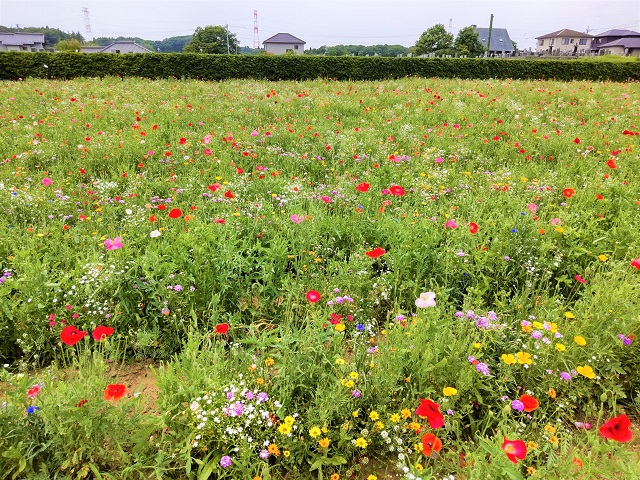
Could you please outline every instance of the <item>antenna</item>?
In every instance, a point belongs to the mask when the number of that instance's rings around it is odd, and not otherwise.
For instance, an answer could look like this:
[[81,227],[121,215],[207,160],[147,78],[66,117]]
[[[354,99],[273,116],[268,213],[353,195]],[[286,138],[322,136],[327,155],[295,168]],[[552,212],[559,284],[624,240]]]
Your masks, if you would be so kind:
[[82,7],[82,10],[85,23],[85,30],[88,40],[89,38],[93,39],[93,35],[92,33],[89,15],[89,11],[87,7]]
[[253,49],[260,48],[259,36],[258,23],[258,17],[257,10],[254,10],[254,30],[253,45]]
[[452,32],[452,19],[450,19],[449,23],[449,27],[448,32],[451,36]]

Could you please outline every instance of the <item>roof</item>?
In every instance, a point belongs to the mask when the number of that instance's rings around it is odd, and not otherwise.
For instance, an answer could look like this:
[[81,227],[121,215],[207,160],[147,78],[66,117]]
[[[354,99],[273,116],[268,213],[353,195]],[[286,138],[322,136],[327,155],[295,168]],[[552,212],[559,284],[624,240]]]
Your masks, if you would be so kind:
[[306,44],[306,42],[288,33],[279,33],[267,39],[262,42],[263,44],[272,43],[297,44]]
[[548,34],[537,37],[534,38],[539,39],[553,38],[562,37],[573,37],[590,38],[593,36],[586,33],[580,32],[574,30],[568,29],[563,29]]
[[[502,28],[491,28],[491,44],[488,51],[504,51],[509,52],[514,51],[513,44],[506,29]],[[476,28],[475,29],[479,39],[486,49],[489,35],[489,28]]]
[[638,37],[632,37],[619,39],[617,40],[600,45],[598,45],[598,49],[608,48],[617,46],[625,48],[636,49],[640,49],[640,36]]
[[140,45],[133,41],[116,41],[111,44],[106,46],[96,52],[103,53],[108,53],[112,50],[118,50],[122,53],[152,53],[150,50]]
[[639,36],[640,38],[640,32],[630,30],[622,29],[612,29],[594,36],[595,38],[606,37],[625,37],[632,36],[630,37]]
[[45,40],[44,38],[44,34],[36,33],[0,33],[0,44],[14,46],[29,45],[33,45],[37,43],[44,44]]

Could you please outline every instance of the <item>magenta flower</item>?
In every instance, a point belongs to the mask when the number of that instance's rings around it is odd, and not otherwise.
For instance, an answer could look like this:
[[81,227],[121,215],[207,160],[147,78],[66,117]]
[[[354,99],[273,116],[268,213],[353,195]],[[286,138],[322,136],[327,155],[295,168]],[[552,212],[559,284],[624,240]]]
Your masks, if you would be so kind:
[[454,219],[450,219],[452,220],[448,220],[445,224],[445,228],[456,229],[458,226]]
[[44,178],[43,178],[41,182],[43,186],[47,187],[48,186],[52,184],[53,182],[50,178],[46,177]]
[[112,240],[107,238],[104,242],[104,245],[107,251],[108,250],[115,250],[119,249],[123,247],[123,245],[121,237],[116,237]]

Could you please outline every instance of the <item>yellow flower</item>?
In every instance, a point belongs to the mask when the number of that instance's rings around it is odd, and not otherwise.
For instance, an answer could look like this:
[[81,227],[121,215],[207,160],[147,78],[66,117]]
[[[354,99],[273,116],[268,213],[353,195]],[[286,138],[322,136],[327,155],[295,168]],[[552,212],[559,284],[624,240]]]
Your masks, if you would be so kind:
[[608,258],[606,255],[602,254],[599,254],[601,255],[598,255],[598,259],[603,262],[605,262],[609,259]]
[[527,444],[527,448],[531,450],[536,450],[538,447],[536,443],[532,441],[529,441]]
[[556,333],[558,330],[558,325],[555,323],[550,323],[545,321],[544,324],[545,327],[549,327],[548,328],[552,333]]
[[553,388],[549,388],[548,392],[548,396],[549,394],[550,398],[555,399],[557,395],[557,393],[555,389]]
[[513,354],[502,354],[501,358],[507,365],[511,365],[516,363],[517,360]]
[[584,346],[586,345],[586,341],[584,337],[580,336],[575,336],[574,338],[574,342],[580,346]]
[[558,438],[554,435],[549,438],[549,442],[554,445],[557,445],[559,441],[558,442]]
[[347,380],[349,381],[345,381],[345,384],[344,382],[345,387],[350,388],[354,387],[354,383],[353,380]]
[[420,472],[421,471],[423,470],[423,467],[421,463],[417,463],[415,466],[416,470]]
[[294,417],[290,416],[286,416],[284,420],[284,423],[290,426],[292,426],[295,422],[295,421]]
[[578,366],[576,369],[578,373],[590,379],[594,379],[596,375],[595,374],[592,367],[588,365],[584,365],[586,366]]
[[274,365],[275,362],[274,359],[270,358],[267,358],[264,363],[268,367]]
[[531,358],[531,354],[527,352],[523,352],[521,351],[516,353],[516,356],[519,364],[524,364],[531,365],[533,362]]
[[406,408],[402,410],[401,413],[402,418],[407,419],[411,417],[412,413],[410,409]]
[[548,424],[544,426],[544,428],[546,432],[553,434],[556,434],[554,433],[558,430],[556,428]]
[[335,473],[331,475],[330,480],[338,480],[340,479],[340,475],[336,473]]
[[260,385],[264,384],[264,379],[260,377],[256,379],[256,383]]
[[535,474],[536,472],[536,468],[532,466],[529,466],[527,469],[527,474],[531,476]]
[[536,321],[532,323],[533,327],[539,330],[541,330],[543,328],[543,324],[537,321]]
[[445,387],[444,389],[443,387],[443,392],[444,396],[448,396],[446,397],[452,396],[457,394],[457,390],[455,388],[451,387]]
[[336,364],[341,365],[343,365],[345,362],[345,360],[341,358],[337,358],[339,359],[336,359]]
[[398,423],[400,420],[400,415],[396,413],[394,414],[392,414],[390,418],[391,422],[396,423]]
[[312,427],[309,431],[309,435],[313,438],[320,436],[321,432],[320,428],[316,427]]
[[350,372],[349,376],[353,379],[357,379],[359,375],[358,374],[357,372],[353,371],[351,372]]
[[353,410],[352,415],[355,419],[356,418],[359,416],[358,410],[354,411]]
[[379,414],[375,411],[371,411],[369,415],[369,416],[371,420],[375,421],[379,419]]
[[358,437],[360,438],[356,439],[355,444],[358,447],[364,449],[368,446],[368,442],[362,437]]
[[329,439],[325,437],[318,442],[320,447],[322,448],[326,448],[328,447],[330,443],[330,439]]
[[474,344],[474,348],[479,349],[481,348],[482,344],[479,342],[475,342]]
[[377,476],[376,476],[372,474],[368,476],[367,479],[368,480],[377,480]]
[[557,351],[562,352],[566,350],[566,349],[565,345],[561,344],[562,343],[557,343],[555,346],[556,350],[559,350]]
[[345,329],[346,328],[344,324],[340,323],[339,323],[334,326],[335,330],[339,332],[343,332]]
[[565,318],[570,319],[575,319],[575,317],[573,313],[571,312],[565,312]]
[[555,230],[556,232],[561,234],[562,233],[564,232],[564,228],[560,227],[557,227]]
[[289,434],[291,432],[292,428],[291,426],[285,423],[281,423],[283,424],[279,425],[278,430],[280,434],[285,435]]
[[385,429],[384,428],[384,423],[380,421],[377,421],[375,424],[375,428],[379,430]]
[[290,455],[290,451],[287,450],[283,452],[284,457],[288,458]]

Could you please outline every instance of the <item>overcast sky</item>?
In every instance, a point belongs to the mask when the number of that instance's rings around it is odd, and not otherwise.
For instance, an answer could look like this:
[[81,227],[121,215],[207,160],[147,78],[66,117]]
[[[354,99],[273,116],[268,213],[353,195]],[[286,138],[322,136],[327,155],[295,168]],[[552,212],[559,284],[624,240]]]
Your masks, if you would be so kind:
[[442,24],[455,35],[461,28],[474,24],[480,27],[488,27],[491,13],[494,17],[493,26],[507,29],[511,38],[522,48],[535,47],[535,37],[565,28],[596,34],[614,28],[625,28],[640,31],[640,0],[442,0],[438,1],[400,0],[385,1],[369,0],[302,0],[292,1],[270,0],[237,1],[201,0],[0,0],[0,26],[50,26],[67,32],[78,31],[87,39],[83,7],[87,7],[93,37],[133,36],[151,40],[161,40],[167,37],[192,34],[197,26],[229,24],[229,30],[237,36],[241,46],[254,46],[254,9],[258,12],[259,42],[282,31],[306,41],[306,48],[344,44],[390,44],[413,45],[424,30],[438,23]]

